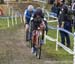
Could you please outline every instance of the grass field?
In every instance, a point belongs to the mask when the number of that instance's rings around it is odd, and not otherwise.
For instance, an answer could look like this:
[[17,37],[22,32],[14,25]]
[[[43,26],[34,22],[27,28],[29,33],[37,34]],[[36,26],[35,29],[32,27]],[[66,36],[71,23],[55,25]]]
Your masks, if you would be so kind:
[[[46,55],[48,57],[58,61],[73,61],[73,55],[69,54],[68,52],[64,51],[65,50],[60,47],[59,47],[57,52],[56,50],[56,43],[51,41],[47,40],[47,42],[44,46],[43,49],[47,52],[44,52]],[[48,34],[50,36],[53,38],[56,38],[56,30],[49,29]],[[73,38],[74,37],[70,36],[71,42],[71,48],[73,51]],[[52,26],[56,27],[57,23],[56,22],[54,23],[49,23],[50,26]],[[60,40],[60,32],[59,34],[59,42]],[[71,63],[67,63],[65,64],[69,64]]]
[[[7,29],[8,27],[8,23],[7,20],[8,22],[7,18],[0,18],[0,29]],[[13,18],[13,22],[14,26],[16,26],[20,24],[21,24],[21,22],[20,18],[17,18],[17,25],[15,19],[16,18]],[[10,17],[9,19],[9,28],[13,27],[12,23],[12,19]]]

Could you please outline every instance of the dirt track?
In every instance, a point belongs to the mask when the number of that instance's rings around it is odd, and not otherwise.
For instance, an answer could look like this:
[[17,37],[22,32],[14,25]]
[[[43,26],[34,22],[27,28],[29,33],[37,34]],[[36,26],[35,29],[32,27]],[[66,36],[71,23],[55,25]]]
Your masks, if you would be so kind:
[[[45,62],[46,60],[45,58],[44,60],[43,56],[41,60],[37,59],[33,54],[32,56],[31,49],[27,46],[28,44],[28,42],[25,42],[24,35],[25,34],[24,31],[24,27],[20,26],[22,27],[16,28],[15,29],[17,30],[0,30],[0,64],[48,64]],[[50,59],[47,59],[47,61],[48,60]]]
[[[25,42],[25,34],[24,27],[22,26],[18,27],[14,28],[16,29],[8,30],[0,30],[0,64],[68,64],[66,63],[62,61],[63,62],[55,61],[53,59],[45,57],[43,54],[43,51],[42,54],[42,59],[40,59],[40,60],[35,57],[31,52],[31,48],[28,47],[28,42]],[[73,62],[69,63],[72,64],[72,63]]]

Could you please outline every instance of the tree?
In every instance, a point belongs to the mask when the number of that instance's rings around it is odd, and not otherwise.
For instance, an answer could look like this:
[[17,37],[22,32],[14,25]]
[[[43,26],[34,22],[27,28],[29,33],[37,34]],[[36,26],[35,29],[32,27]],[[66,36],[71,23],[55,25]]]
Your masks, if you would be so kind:
[[0,0],[0,4],[3,4],[4,2],[4,0]]

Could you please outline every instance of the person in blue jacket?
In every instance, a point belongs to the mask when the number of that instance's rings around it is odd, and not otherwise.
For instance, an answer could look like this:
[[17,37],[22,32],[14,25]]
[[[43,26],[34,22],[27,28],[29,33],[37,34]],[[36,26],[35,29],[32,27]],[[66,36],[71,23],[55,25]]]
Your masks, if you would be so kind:
[[25,25],[25,29],[26,33],[27,33],[26,35],[27,35],[26,37],[26,41],[28,41],[28,35],[27,34],[28,34],[30,33],[28,33],[29,29],[29,26],[30,20],[32,16],[34,13],[34,6],[33,5],[29,5],[28,7],[24,12],[24,17],[23,17]]
[[[58,16],[59,27],[64,29],[70,32],[72,31],[72,25],[71,27],[72,21],[71,23],[70,15],[68,13],[68,7],[65,5],[63,5],[61,9],[61,11],[59,17]],[[64,46],[65,45],[67,45],[67,47],[70,47],[70,39],[69,34],[65,32],[60,30],[61,42]],[[66,39],[66,44],[65,43],[65,37]]]

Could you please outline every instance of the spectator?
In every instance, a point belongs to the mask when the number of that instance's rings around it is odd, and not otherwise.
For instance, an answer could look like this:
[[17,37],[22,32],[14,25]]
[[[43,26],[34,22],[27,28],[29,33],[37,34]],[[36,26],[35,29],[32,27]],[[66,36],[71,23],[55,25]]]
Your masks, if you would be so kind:
[[62,5],[63,7],[63,2],[60,3],[58,2],[56,3],[52,6],[50,16],[58,17],[59,16],[59,12],[60,12]]
[[50,4],[53,4],[55,0],[48,0],[49,5]]
[[[65,5],[63,5],[61,11],[61,12],[58,19],[59,25],[59,27],[71,32],[72,28],[71,27],[71,22],[70,17],[68,13],[68,7]],[[64,46],[65,44],[65,39],[66,37],[66,41],[67,47],[70,47],[70,39],[69,34],[65,32],[60,30],[61,42]]]
[[62,3],[65,3],[65,0],[61,0]]
[[72,10],[74,15],[73,18],[73,22],[74,30],[75,32],[75,0],[74,3],[72,5]]

